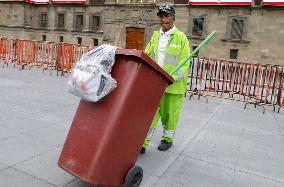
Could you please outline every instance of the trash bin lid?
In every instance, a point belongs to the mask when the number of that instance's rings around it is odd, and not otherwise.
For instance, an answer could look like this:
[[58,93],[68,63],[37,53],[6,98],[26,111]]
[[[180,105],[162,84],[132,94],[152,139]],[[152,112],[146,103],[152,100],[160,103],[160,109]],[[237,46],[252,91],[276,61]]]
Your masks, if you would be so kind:
[[141,58],[144,62],[150,66],[162,75],[167,81],[169,85],[173,83],[174,81],[173,77],[172,77],[165,71],[155,62],[149,57],[141,50],[133,49],[126,49],[118,48],[116,51],[116,55],[122,55],[135,56]]

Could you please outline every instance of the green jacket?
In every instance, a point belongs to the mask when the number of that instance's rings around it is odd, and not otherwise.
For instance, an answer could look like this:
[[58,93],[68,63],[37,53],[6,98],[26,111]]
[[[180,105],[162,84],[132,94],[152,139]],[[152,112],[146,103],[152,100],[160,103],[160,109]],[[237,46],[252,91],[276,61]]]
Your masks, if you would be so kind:
[[[182,60],[183,59],[188,56],[190,52],[189,43],[188,39],[187,38],[184,33],[180,31],[176,28],[174,28],[174,30],[170,37],[170,38],[165,51],[165,55],[164,64],[162,68],[168,73],[170,73]],[[175,82],[166,89],[167,94],[168,93],[177,94],[184,94],[186,90],[188,72],[190,61],[189,61],[181,67],[179,71],[178,71],[172,76],[175,80]],[[152,37],[145,50],[145,53],[149,56],[155,61],[159,60],[158,59],[158,46],[160,34],[160,31],[155,31]]]

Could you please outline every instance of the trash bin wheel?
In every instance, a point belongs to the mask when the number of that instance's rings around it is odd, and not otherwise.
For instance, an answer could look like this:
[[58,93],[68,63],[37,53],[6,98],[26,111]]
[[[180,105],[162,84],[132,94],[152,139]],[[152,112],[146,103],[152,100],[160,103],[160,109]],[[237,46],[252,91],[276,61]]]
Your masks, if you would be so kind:
[[138,187],[142,181],[143,175],[143,171],[141,167],[139,166],[134,165],[128,172],[126,176],[125,181],[124,187]]

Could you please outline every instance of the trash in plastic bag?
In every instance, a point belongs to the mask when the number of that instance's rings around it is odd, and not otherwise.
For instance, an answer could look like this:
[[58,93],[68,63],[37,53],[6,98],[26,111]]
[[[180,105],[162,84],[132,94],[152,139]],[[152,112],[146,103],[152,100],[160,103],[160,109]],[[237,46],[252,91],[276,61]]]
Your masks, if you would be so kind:
[[98,101],[111,92],[117,85],[116,80],[111,77],[110,73],[113,65],[115,61],[115,52],[117,47],[109,45],[102,45],[84,54],[81,58],[75,65],[70,76],[68,83],[68,91],[73,94],[87,101],[96,102]]

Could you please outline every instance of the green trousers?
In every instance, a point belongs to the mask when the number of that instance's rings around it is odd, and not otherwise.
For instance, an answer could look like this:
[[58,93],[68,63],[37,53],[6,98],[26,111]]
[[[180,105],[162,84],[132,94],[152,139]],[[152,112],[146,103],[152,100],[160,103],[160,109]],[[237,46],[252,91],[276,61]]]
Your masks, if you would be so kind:
[[162,98],[158,109],[155,115],[150,128],[148,132],[147,136],[144,142],[143,147],[148,147],[151,140],[158,123],[160,118],[163,126],[163,134],[162,139],[167,141],[169,142],[173,142],[174,138],[175,130],[177,126],[179,118],[179,115],[182,103],[183,98],[183,94],[175,94],[165,93]]

